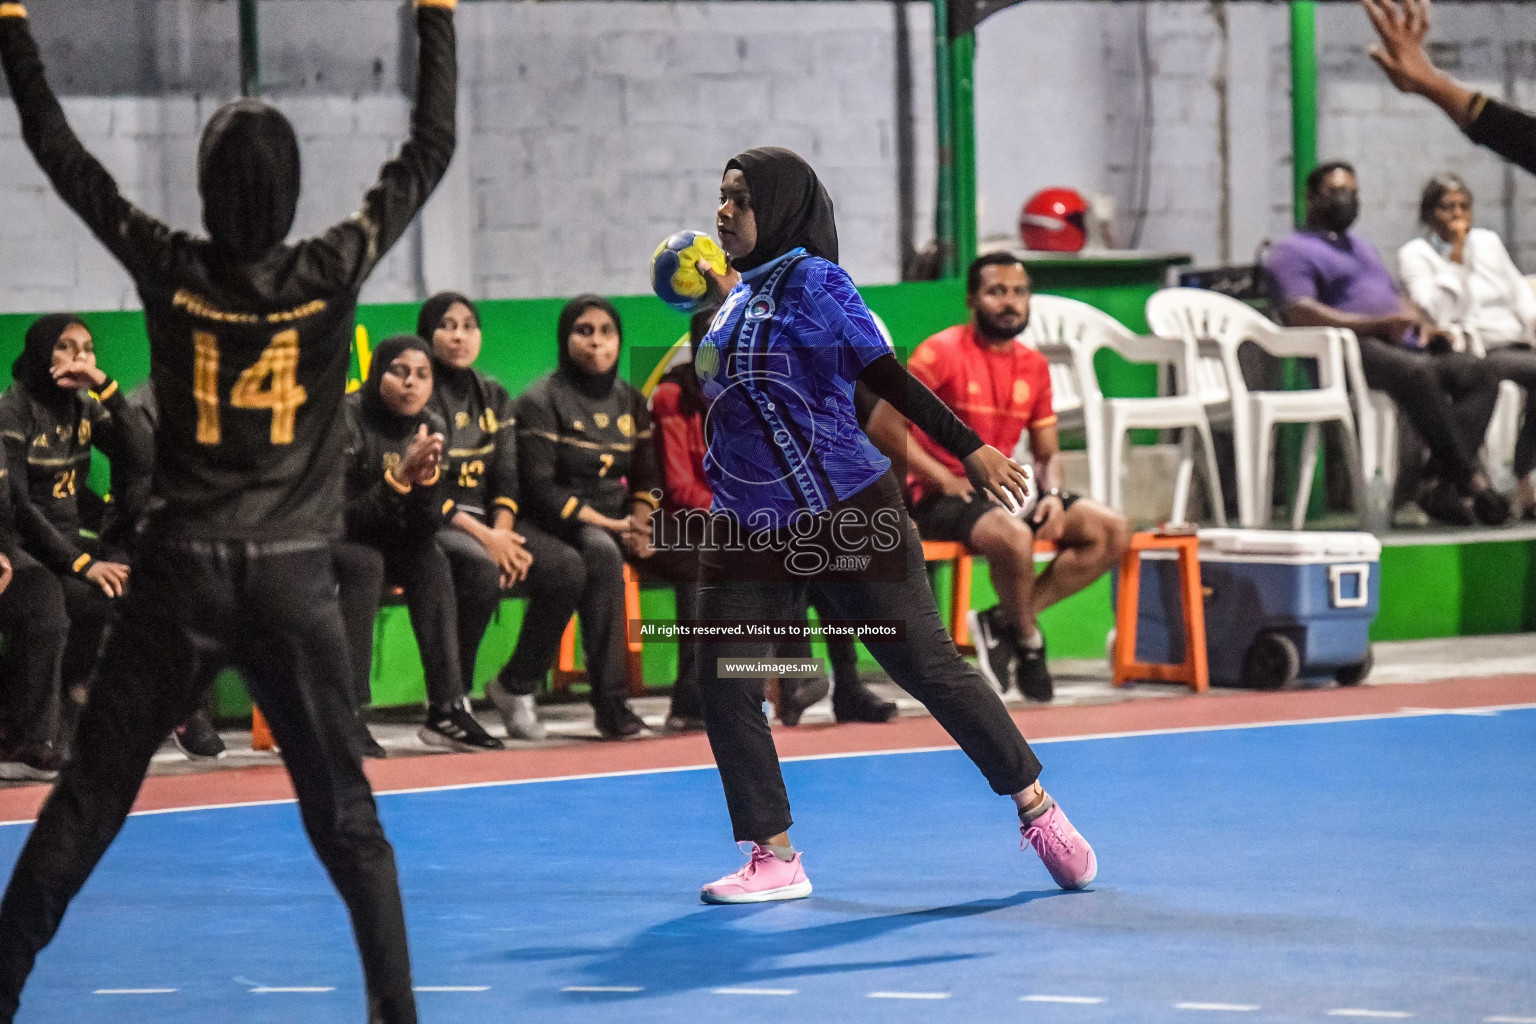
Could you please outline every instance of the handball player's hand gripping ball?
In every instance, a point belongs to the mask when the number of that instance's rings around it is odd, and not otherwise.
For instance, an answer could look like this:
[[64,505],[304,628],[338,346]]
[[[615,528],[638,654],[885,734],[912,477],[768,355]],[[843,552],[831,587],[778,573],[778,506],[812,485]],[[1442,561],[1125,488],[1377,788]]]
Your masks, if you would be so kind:
[[1039,501],[1039,493],[1033,467],[1017,463],[992,446],[984,445],[963,460],[968,478],[977,489],[991,494],[1012,514],[1021,519],[1027,520],[1032,516]]
[[674,234],[661,243],[654,252],[651,267],[651,279],[654,293],[669,305],[683,313],[694,313],[709,293],[709,283],[696,265],[702,260],[716,273],[723,276],[728,272],[727,256],[717,242],[708,233],[685,230]]

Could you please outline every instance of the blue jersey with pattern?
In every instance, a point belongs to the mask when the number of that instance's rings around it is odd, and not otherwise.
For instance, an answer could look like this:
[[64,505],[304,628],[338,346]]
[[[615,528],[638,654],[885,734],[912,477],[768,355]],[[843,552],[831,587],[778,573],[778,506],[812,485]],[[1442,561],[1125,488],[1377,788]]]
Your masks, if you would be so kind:
[[892,350],[843,268],[798,248],[746,274],[727,297],[695,355],[694,364],[708,408],[706,426],[709,443],[703,466],[713,491],[713,511],[733,515],[751,531],[782,526],[800,510],[821,514],[879,479],[891,465],[859,428],[853,398],[854,382],[867,365]]

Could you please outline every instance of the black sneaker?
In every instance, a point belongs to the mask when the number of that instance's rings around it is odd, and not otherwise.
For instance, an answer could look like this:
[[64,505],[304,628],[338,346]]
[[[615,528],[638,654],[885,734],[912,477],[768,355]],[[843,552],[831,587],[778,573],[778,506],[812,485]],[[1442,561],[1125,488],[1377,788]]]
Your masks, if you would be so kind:
[[594,704],[594,724],[604,739],[618,739],[636,736],[646,727],[640,717],[631,709],[625,700]]
[[1487,526],[1501,526],[1508,522],[1513,512],[1513,506],[1508,498],[1490,486],[1474,495],[1472,501],[1474,513],[1479,522]]
[[430,709],[427,720],[418,731],[418,738],[428,745],[442,747],[461,752],[474,752],[495,751],[505,749],[502,741],[490,735],[472,714],[460,705],[446,710]]
[[804,712],[827,696],[831,688],[830,682],[825,677],[808,679],[779,679],[779,698],[777,706],[777,716],[782,724],[792,727],[797,726]]
[[226,754],[226,746],[205,711],[197,710],[184,723],[173,730],[173,740],[184,756],[193,761],[223,759]]
[[838,683],[834,686],[832,701],[835,720],[840,723],[854,722],[887,723],[898,714],[898,706],[893,702],[880,697],[861,680],[855,680],[851,683],[846,681]]
[[1002,622],[1000,605],[981,612],[968,611],[967,618],[977,655],[978,669],[998,694],[1004,693],[1015,683],[1016,657],[1013,639],[1015,630]]
[[56,748],[45,744],[21,744],[6,747],[0,751],[0,780],[47,782],[55,780],[63,765]]
[[1018,656],[1017,667],[1017,683],[1022,694],[1031,701],[1048,702],[1053,700],[1054,692],[1053,681],[1047,666],[1046,649],[1043,639],[1040,647],[1031,647],[1020,642],[1016,646]]
[[371,733],[363,716],[359,714],[356,719],[363,758],[386,760],[388,756],[386,749],[382,747]]
[[1419,506],[1430,519],[1449,525],[1460,526],[1473,526],[1476,520],[1474,513],[1469,504],[1454,487],[1441,483],[1436,483],[1422,490],[1418,499]]

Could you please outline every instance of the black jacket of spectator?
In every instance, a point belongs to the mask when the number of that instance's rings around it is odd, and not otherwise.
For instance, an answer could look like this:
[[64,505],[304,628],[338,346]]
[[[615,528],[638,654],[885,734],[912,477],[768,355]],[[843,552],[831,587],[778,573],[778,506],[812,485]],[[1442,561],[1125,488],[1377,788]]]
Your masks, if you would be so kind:
[[348,396],[347,406],[350,434],[347,486],[346,522],[348,539],[381,544],[423,539],[436,532],[456,508],[454,500],[445,496],[442,469],[433,484],[404,485],[393,477],[393,471],[413,442],[419,427],[425,423],[430,433],[445,433],[444,424],[429,404],[418,416],[404,417],[389,410],[379,394],[380,381],[392,361],[406,348],[416,348],[430,357],[430,347],[413,335],[386,340],[374,353],[369,377],[358,392]]
[[[570,531],[584,505],[607,517],[621,519],[629,516],[631,500],[643,500],[657,508],[662,480],[652,439],[652,421],[644,398],[631,384],[618,378],[615,371],[600,375],[585,374],[569,357],[567,339],[572,322],[587,308],[573,302],[562,315],[559,342],[559,368],[530,387],[515,403],[520,451],[521,489],[530,514],[543,525],[562,533]],[[603,303],[618,326],[618,315]]]
[[0,398],[0,432],[8,465],[15,476],[11,483],[16,525],[25,547],[54,572],[84,575],[93,560],[81,543],[82,520],[79,494],[89,477],[92,447],[99,447],[113,463],[139,474],[146,473],[152,456],[141,420],[127,410],[118,384],[109,378],[99,395],[60,388],[48,374],[52,349],[61,332],[76,319],[65,314],[42,317],[28,331],[24,350],[13,365],[14,383]]

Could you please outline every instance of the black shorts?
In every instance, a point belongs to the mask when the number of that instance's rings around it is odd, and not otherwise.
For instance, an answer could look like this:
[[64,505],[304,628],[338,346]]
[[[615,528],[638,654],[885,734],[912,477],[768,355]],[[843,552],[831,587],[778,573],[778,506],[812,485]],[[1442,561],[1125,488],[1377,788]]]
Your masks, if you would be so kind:
[[[923,539],[931,541],[954,541],[969,543],[972,532],[980,519],[994,508],[1006,511],[998,500],[989,494],[979,493],[970,500],[937,492],[926,496],[911,509],[911,517]],[[1068,492],[1061,492],[1059,496],[1064,510],[1070,509],[1081,496]],[[1026,522],[1032,533],[1038,532],[1040,524],[1038,520],[1032,519]]]

